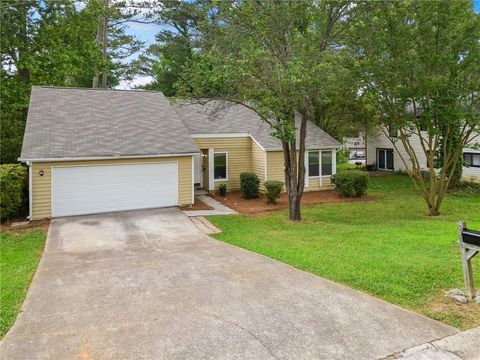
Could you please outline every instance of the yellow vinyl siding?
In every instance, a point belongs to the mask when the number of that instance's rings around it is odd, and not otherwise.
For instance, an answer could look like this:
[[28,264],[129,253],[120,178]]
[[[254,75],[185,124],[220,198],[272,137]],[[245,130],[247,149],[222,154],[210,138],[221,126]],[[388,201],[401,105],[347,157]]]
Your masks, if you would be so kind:
[[[268,151],[267,154],[267,180],[276,180],[284,182],[285,181],[284,168],[284,162],[283,151]],[[319,178],[309,178],[309,186],[305,188],[305,191],[311,191],[318,190],[327,189],[331,188],[331,176],[322,176],[322,187],[320,184]],[[298,151],[297,156],[298,158]]]
[[265,181],[266,158],[266,152],[254,141],[252,141],[252,171],[259,177],[261,184],[261,189],[264,190],[264,186],[263,185]]
[[322,176],[322,184],[320,187],[320,179],[317,177],[313,178],[309,178],[309,186],[305,188],[305,191],[313,191],[318,190],[331,189],[332,187],[331,180],[331,176]]
[[[179,205],[188,205],[192,204],[192,166],[193,156],[185,156],[181,157],[169,157],[147,158],[124,159],[104,160],[74,161],[48,162],[34,162],[32,165],[32,220],[47,218],[51,217],[51,170],[52,166],[71,166],[94,165],[121,164],[150,163],[156,163],[178,161],[178,201]],[[38,175],[40,170],[45,171],[43,176]]]
[[[216,191],[221,183],[227,183],[227,190],[235,190],[240,189],[240,174],[243,172],[252,171],[252,140],[247,135],[242,137],[232,137],[218,138],[214,137],[208,138],[193,138],[193,140],[200,150],[204,150],[212,148],[216,152],[227,152],[228,181],[215,181],[215,189]],[[204,172],[204,187],[208,189],[208,166]],[[205,172],[207,172],[206,179],[205,178]]]
[[284,158],[283,151],[268,151],[267,154],[267,180],[275,180],[285,182],[284,163]]

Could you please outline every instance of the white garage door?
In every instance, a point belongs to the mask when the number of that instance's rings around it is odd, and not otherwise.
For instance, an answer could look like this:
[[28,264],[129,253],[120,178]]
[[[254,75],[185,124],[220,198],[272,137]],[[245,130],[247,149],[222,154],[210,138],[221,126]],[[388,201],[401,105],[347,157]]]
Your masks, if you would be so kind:
[[178,171],[176,162],[161,163],[113,165],[66,167],[52,167],[52,213],[53,217],[138,209],[173,206],[178,205]]

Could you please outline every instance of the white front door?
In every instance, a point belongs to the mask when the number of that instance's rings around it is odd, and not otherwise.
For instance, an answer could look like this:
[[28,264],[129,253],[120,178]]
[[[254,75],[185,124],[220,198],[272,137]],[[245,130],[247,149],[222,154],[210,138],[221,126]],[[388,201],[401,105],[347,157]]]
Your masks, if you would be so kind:
[[178,167],[177,162],[165,162],[163,163],[148,163],[60,167],[52,167],[51,201],[52,209],[52,217],[87,214],[138,209],[174,206],[178,205]]
[[196,155],[194,155],[194,183],[196,184],[200,184],[201,188],[203,185],[203,170],[202,172],[203,164],[203,160],[201,152],[200,154]]

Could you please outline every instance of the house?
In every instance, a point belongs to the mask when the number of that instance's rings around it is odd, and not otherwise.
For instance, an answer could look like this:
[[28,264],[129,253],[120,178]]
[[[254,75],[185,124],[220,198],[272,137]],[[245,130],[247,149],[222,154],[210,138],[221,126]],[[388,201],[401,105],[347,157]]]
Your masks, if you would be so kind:
[[[208,105],[186,104],[172,104],[160,92],[46,87],[33,87],[30,102],[22,152],[19,159],[29,166],[30,219],[34,219],[107,212],[194,204],[195,184],[209,191],[215,191],[221,183],[226,183],[229,190],[240,189],[240,172],[254,171],[263,183],[268,180],[284,180],[283,152],[280,142],[271,136],[271,129],[252,111],[240,106],[227,106],[214,121],[209,115]],[[336,171],[336,150],[342,145],[313,124],[308,123],[305,162],[307,166],[306,191],[330,188],[332,174]]]
[[463,152],[464,167],[463,168],[463,178],[468,181],[480,182],[480,150],[471,148],[465,148]]
[[[377,128],[372,132],[367,135],[366,142],[367,146],[366,157],[366,164],[374,167],[379,170],[390,171],[406,171],[407,169],[401,158],[405,159],[409,168],[409,156],[399,138],[396,142],[394,147],[386,132],[394,139],[396,138],[396,131],[387,127],[382,128]],[[463,179],[471,181],[480,181],[480,151],[472,149],[466,148],[463,151],[464,164],[463,171]],[[416,134],[411,134],[409,140],[414,150],[421,169],[428,169],[428,161],[424,151],[421,145],[421,138]]]
[[359,136],[355,137],[345,137],[343,140],[343,144],[345,148],[349,150],[349,159],[353,160],[360,159],[364,159],[365,157],[365,138],[363,134],[359,134]]

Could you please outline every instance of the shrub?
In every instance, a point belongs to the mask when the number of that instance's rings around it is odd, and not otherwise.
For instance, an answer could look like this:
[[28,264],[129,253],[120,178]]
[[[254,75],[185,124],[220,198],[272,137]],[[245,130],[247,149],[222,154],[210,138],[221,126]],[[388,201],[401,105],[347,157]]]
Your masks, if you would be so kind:
[[24,166],[16,164],[4,164],[0,166],[0,216],[2,220],[8,218],[10,218],[18,214],[24,202],[27,185],[27,170]]
[[366,194],[368,185],[368,174],[365,172],[357,170],[348,170],[343,172],[335,174],[332,178],[333,183],[335,184],[335,188],[336,192],[343,196],[347,197],[354,196],[360,196]]
[[219,193],[221,196],[225,196],[227,191],[227,185],[224,183],[223,183],[219,185]]
[[244,172],[240,174],[240,186],[245,198],[248,199],[257,198],[259,193],[259,189],[260,181],[258,177],[255,173],[251,172]]
[[282,191],[284,183],[280,181],[266,181],[264,184],[267,191],[266,196],[269,203],[277,204],[277,199],[280,195]]
[[337,150],[336,157],[336,163],[339,164],[348,162],[350,155],[350,150],[347,148],[339,148],[341,149]]

